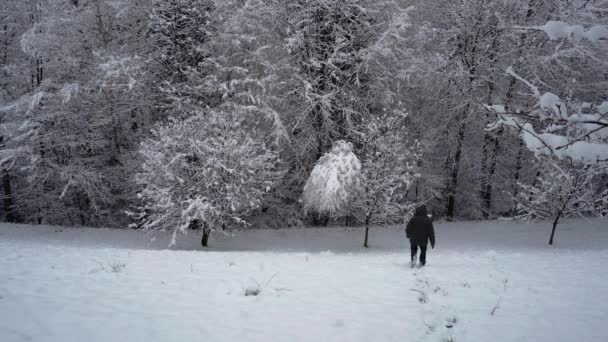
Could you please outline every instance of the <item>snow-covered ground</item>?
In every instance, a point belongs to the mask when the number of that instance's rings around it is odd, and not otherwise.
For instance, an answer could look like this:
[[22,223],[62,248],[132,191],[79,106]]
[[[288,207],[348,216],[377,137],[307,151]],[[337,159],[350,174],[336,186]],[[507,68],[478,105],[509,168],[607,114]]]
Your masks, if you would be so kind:
[[[429,254],[427,268],[409,269],[408,248],[401,228],[374,228],[371,233],[371,249],[361,248],[362,230],[343,228],[245,231],[231,238],[216,235],[209,250],[201,251],[196,235],[181,237],[175,250],[167,250],[168,236],[159,236],[154,240],[136,231],[0,225],[0,341],[358,341],[480,341],[523,341],[546,342],[567,341],[608,342],[608,225],[606,221],[584,221],[580,220],[558,227],[555,247],[547,247],[549,224],[519,224],[512,222],[441,223],[436,225],[438,244]],[[248,291],[260,290],[258,296],[245,296]]]

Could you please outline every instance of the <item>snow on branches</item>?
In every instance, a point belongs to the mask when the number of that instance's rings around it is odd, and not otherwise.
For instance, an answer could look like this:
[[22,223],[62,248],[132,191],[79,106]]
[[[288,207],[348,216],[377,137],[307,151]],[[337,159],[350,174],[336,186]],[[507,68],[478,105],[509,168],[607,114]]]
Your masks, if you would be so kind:
[[541,156],[537,161],[539,170],[535,181],[531,184],[519,183],[521,190],[514,199],[517,204],[517,210],[521,213],[520,218],[529,219],[540,219],[553,222],[549,244],[553,244],[556,227],[561,222],[566,219],[579,216],[608,216],[608,166],[602,163],[588,164],[581,164],[571,160],[567,161],[561,160],[552,156]]
[[412,141],[408,138],[404,124],[406,115],[382,115],[370,118],[359,134],[358,151],[361,161],[353,151],[353,145],[344,141],[337,141],[331,150],[323,155],[315,166],[305,186],[301,199],[305,211],[329,216],[350,215],[365,223],[366,227],[364,246],[367,247],[369,225],[375,223],[393,223],[403,219],[404,215],[413,208],[414,204],[407,201],[408,190],[418,177],[417,166],[421,156],[421,150],[417,141]]
[[[354,141],[355,132],[361,128],[360,124],[372,115],[371,109],[379,105],[386,106],[395,98],[399,80],[396,76],[404,57],[403,49],[399,46],[409,22],[408,10],[398,1],[347,0],[343,1],[323,0],[307,0],[299,2],[268,1],[268,11],[279,34],[275,48],[279,54],[289,56],[283,61],[286,67],[276,70],[274,78],[278,80],[289,74],[280,92],[285,94],[279,104],[291,107],[286,116],[294,147],[293,166],[306,171],[338,140]],[[305,173],[301,172],[294,178],[299,185]]]
[[608,39],[608,28],[604,25],[595,25],[587,29],[586,29],[581,25],[574,25],[561,21],[547,21],[544,25],[531,27],[528,29],[534,29],[544,31],[547,36],[552,40],[556,40],[572,38],[577,41],[586,40],[594,43],[603,40]]
[[364,129],[361,152],[364,185],[357,197],[351,213],[366,225],[364,247],[368,247],[368,235],[370,222],[379,224],[394,223],[403,219],[406,213],[413,211],[415,203],[407,201],[407,195],[411,185],[419,178],[418,165],[421,158],[421,149],[418,141],[408,139],[407,130],[404,124],[407,115],[383,115],[370,118]]
[[352,144],[341,140],[335,142],[331,150],[327,152],[318,160],[309,177],[304,187],[301,199],[305,212],[313,212],[319,214],[334,215],[344,210],[351,202],[356,194],[360,191],[362,183],[361,164],[360,160],[353,152],[353,148]]
[[244,216],[261,206],[263,195],[270,190],[278,174],[276,170],[277,163],[276,154],[254,135],[255,131],[247,121],[248,116],[233,110],[221,110],[217,109],[197,115],[182,121],[173,121],[153,132],[153,137],[142,143],[140,151],[144,158],[142,170],[136,177],[137,183],[142,187],[139,196],[143,203],[133,215],[139,220],[142,227],[149,230],[162,229],[170,229],[174,231],[172,243],[173,245],[177,231],[185,233],[188,228],[203,228],[203,245],[205,245],[211,231],[222,230],[230,224],[245,224]]
[[[496,110],[497,106],[485,106],[495,112],[499,118],[498,125],[505,125],[518,129],[528,149],[538,155],[552,155],[562,159],[571,158],[578,161],[589,163],[599,161],[608,161],[608,110],[606,102],[594,106],[589,101],[600,101],[605,95],[600,85],[599,92],[593,93],[593,86],[577,83],[576,78],[569,76],[572,80],[571,88],[559,89],[565,100],[552,91],[542,92],[534,83],[543,83],[538,76],[548,79],[555,76],[546,71],[547,75],[534,75],[537,81],[531,82],[518,74],[510,65],[505,72],[514,79],[524,84],[531,90],[535,105],[529,110],[519,110],[513,113],[507,113],[503,110]],[[596,25],[586,28],[579,24],[573,24],[561,21],[549,21],[539,26],[516,26],[517,29],[542,31],[554,47],[553,53],[545,59],[545,63],[555,61],[563,70],[553,70],[558,74],[571,74],[577,76],[577,72],[567,67],[565,61],[570,60],[575,56],[584,58],[604,70],[605,66],[604,60],[605,48],[604,42],[608,39],[608,27],[597,18]],[[518,69],[526,69],[527,65],[519,63]],[[577,97],[587,98],[584,102]],[[560,57],[566,58],[560,62]],[[568,87],[562,83],[561,87]]]
[[[562,159],[570,158],[582,162],[608,161],[608,106],[606,102],[596,106],[589,103],[565,102],[560,97],[550,92],[541,93],[537,87],[517,74],[510,66],[506,73],[526,84],[532,91],[537,104],[527,113],[520,112],[512,113],[507,113],[501,105],[485,106],[497,114],[498,121],[490,126],[489,130],[502,125],[517,129],[529,150],[537,156],[546,155],[552,155]],[[539,128],[535,128],[533,123],[538,123]]]
[[361,196],[364,200],[362,204],[366,207],[365,214],[370,217],[376,216],[378,221],[383,223],[394,222],[394,218],[403,218],[404,208],[399,202],[404,199],[408,189],[420,176],[417,172],[417,165],[421,158],[421,147],[417,140],[410,139],[405,123],[407,115],[382,115],[370,118],[364,129],[362,140],[361,155],[365,186],[365,193]]

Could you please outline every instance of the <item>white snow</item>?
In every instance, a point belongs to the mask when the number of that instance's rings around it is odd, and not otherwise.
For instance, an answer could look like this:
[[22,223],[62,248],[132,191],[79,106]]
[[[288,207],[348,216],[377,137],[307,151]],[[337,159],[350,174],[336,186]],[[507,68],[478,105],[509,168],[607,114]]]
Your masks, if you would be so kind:
[[554,155],[561,159],[566,158],[571,158],[578,161],[587,162],[595,162],[598,160],[608,160],[608,149],[604,143],[596,143],[584,141],[579,141],[569,144],[568,138],[564,136],[550,133],[536,133],[531,123],[526,123],[523,127],[521,135],[528,149],[536,155]]
[[553,112],[557,116],[554,116],[558,119],[568,119],[567,111],[560,98],[556,95],[552,93],[548,92],[540,96],[539,103],[540,107],[544,110]]
[[585,30],[581,26],[577,25],[571,25],[565,22],[559,21],[549,21],[542,26],[536,27],[539,29],[544,31],[551,40],[555,40],[565,38],[567,38],[572,35],[578,33],[577,36],[581,36],[581,31]]
[[604,25],[596,25],[587,30],[584,34],[585,38],[592,42],[596,43],[600,40],[604,39],[608,39],[608,28]]
[[532,28],[544,31],[550,40],[557,40],[571,37],[578,41],[585,39],[593,43],[597,43],[600,40],[608,38],[608,28],[604,25],[595,25],[586,30],[582,25],[571,24],[561,21],[549,21],[544,24],[545,25],[532,27]]
[[32,95],[30,103],[28,109],[28,114],[32,112],[40,103],[40,102],[45,95],[45,93],[46,92],[40,91]]
[[180,250],[167,250],[170,235],[157,236],[154,240],[134,230],[82,229],[25,226],[2,224],[0,229],[0,340],[4,342],[23,341],[428,341],[524,341],[543,342],[570,341],[603,342],[607,340],[608,296],[606,266],[608,262],[608,231],[606,221],[581,221],[558,226],[554,248],[546,246],[550,224],[518,224],[514,222],[466,222],[436,225],[438,242],[435,250],[429,250],[427,267],[411,270],[408,265],[408,248],[401,227],[371,229],[371,249],[361,249],[362,229],[348,228],[244,231],[231,238],[217,235],[208,251],[201,251],[195,234],[179,238],[177,246]]
[[348,142],[340,140],[335,142],[331,150],[327,152],[318,160],[309,177],[304,187],[301,198],[305,211],[333,214],[343,209],[351,200],[353,196],[361,188],[361,163],[358,157],[354,154],[352,144]]
[[71,101],[72,97],[78,93],[80,89],[80,85],[77,83],[69,83],[64,85],[60,92],[61,94],[62,100],[62,104],[65,104]]
[[504,105],[496,104],[492,105],[485,105],[485,106],[488,110],[493,111],[498,114],[504,114],[506,113],[506,109]]
[[598,107],[599,113],[603,115],[608,114],[608,101],[605,101]]

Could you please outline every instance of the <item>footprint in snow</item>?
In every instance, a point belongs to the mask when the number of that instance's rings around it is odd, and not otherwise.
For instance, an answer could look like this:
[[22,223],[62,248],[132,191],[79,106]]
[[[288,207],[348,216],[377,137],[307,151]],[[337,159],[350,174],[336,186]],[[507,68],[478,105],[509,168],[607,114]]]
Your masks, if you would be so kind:
[[457,317],[451,317],[446,320],[446,328],[450,329],[454,327],[458,321]]

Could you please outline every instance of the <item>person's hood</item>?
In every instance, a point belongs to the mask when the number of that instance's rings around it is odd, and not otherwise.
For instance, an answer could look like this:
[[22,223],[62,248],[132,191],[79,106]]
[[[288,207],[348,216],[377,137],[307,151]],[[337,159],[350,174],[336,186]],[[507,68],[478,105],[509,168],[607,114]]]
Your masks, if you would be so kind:
[[425,205],[423,205],[421,206],[416,208],[415,212],[415,216],[420,216],[427,217],[427,210]]

